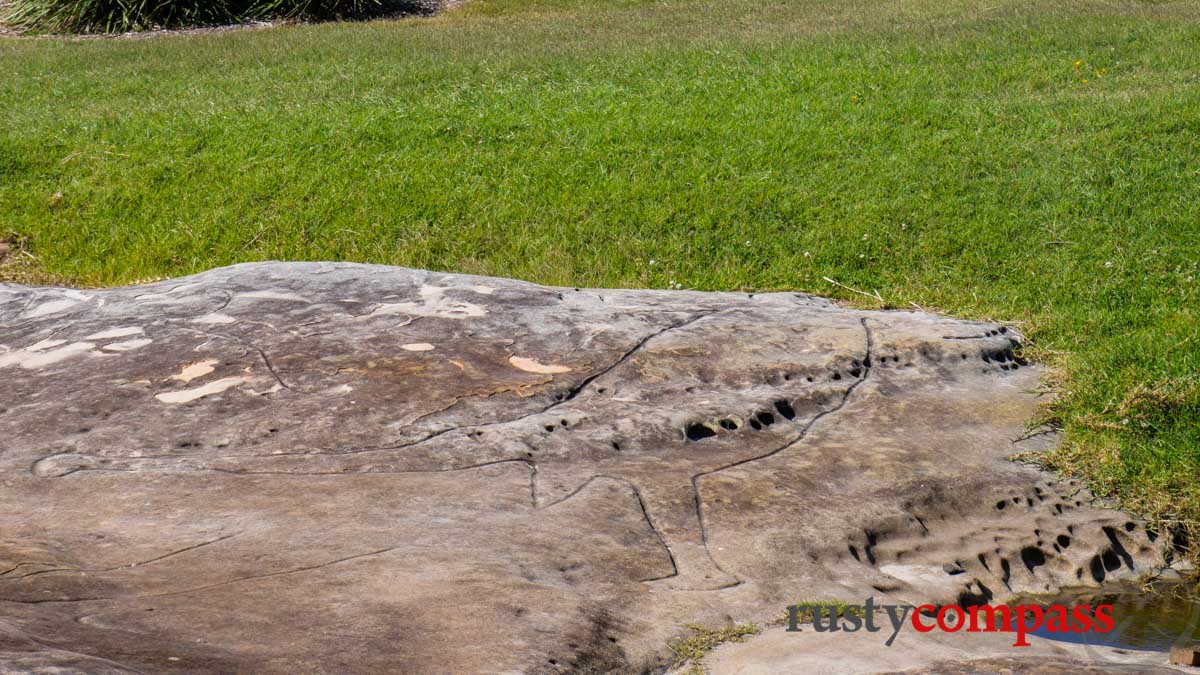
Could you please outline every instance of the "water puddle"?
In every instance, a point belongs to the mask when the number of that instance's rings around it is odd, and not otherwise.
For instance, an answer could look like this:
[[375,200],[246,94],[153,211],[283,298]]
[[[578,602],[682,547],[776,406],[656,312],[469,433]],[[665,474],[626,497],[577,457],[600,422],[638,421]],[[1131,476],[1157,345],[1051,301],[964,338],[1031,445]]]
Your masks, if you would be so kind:
[[1111,632],[1063,633],[1049,632],[1042,628],[1030,633],[1053,641],[1145,651],[1169,651],[1173,645],[1187,645],[1200,644],[1200,588],[1195,583],[1163,582],[1144,588],[1134,585],[1116,585],[1099,589],[1085,589],[1065,590],[1060,594],[1026,599],[1021,602],[1043,605],[1060,604],[1070,606],[1084,604],[1095,606],[1105,604],[1113,605],[1114,628]]

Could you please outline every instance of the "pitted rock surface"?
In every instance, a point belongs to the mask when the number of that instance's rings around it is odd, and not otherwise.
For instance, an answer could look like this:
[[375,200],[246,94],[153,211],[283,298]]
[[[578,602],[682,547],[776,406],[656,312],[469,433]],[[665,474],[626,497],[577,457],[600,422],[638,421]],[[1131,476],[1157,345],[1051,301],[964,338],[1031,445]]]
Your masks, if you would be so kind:
[[877,597],[924,602],[986,599],[1139,575],[1161,559],[1161,545],[1124,514],[1094,506],[1084,491],[1008,459],[1054,441],[1025,427],[1037,404],[1040,370],[1019,358],[1019,336],[1005,327],[920,313],[853,310],[808,295],[550,288],[516,281],[353,264],[261,262],[150,285],[102,291],[0,286],[0,664],[7,669],[323,672],[638,671],[664,667],[683,624],[772,619],[797,600]]

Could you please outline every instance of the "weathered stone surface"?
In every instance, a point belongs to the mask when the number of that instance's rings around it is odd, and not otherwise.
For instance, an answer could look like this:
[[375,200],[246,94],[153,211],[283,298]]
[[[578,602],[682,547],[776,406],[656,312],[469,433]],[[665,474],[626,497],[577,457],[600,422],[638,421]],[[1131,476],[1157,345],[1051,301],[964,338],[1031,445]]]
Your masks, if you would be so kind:
[[1180,645],[1172,648],[1170,654],[1170,663],[1183,666],[1200,667],[1200,645]]
[[0,661],[9,669],[323,671],[470,671],[643,670],[668,664],[667,642],[688,622],[771,619],[796,600],[880,597],[917,603],[995,597],[1137,574],[1160,560],[1160,543],[1121,513],[1091,506],[1084,492],[1006,458],[1053,441],[1024,429],[1036,403],[1040,372],[1012,355],[1019,338],[1004,327],[911,312],[859,312],[804,295],[558,289],[511,281],[359,264],[247,264],[147,286],[97,291],[0,286]]

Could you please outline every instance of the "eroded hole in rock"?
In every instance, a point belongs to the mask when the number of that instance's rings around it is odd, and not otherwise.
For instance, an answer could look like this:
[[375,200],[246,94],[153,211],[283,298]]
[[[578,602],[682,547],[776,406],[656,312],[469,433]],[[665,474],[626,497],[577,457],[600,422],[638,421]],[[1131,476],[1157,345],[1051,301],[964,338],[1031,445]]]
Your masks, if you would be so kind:
[[718,424],[722,428],[730,431],[737,430],[739,427],[738,423],[732,419],[726,418],[720,420]]
[[755,417],[762,425],[767,426],[774,424],[775,420],[774,415],[766,411],[761,411],[756,413]]
[[1022,561],[1029,572],[1033,573],[1036,568],[1046,564],[1047,559],[1044,552],[1035,546],[1028,546],[1021,549],[1020,556]]
[[790,403],[786,400],[780,400],[775,401],[774,406],[779,413],[781,415],[787,420],[792,420],[796,417],[795,412]]
[[716,432],[703,423],[690,423],[685,429],[685,434],[688,440],[693,441],[697,441],[716,436]]
[[1117,529],[1105,525],[1102,529],[1110,544],[1110,552],[1120,559],[1130,570],[1134,570],[1134,562],[1132,556],[1125,547],[1118,537]]
[[875,565],[877,561],[874,549],[877,544],[878,538],[878,533],[871,531],[865,531],[866,541],[866,545],[864,548],[864,552],[870,564]]
[[994,594],[991,589],[981,582],[977,580],[959,593],[956,600],[956,604],[961,607],[967,608],[985,605],[989,604],[994,596]]

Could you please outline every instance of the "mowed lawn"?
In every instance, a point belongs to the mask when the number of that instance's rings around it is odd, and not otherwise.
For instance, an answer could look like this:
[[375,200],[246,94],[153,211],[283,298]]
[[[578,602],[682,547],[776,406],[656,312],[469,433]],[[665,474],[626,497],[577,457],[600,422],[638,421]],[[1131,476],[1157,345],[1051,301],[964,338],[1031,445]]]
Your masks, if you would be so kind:
[[1181,546],[1200,541],[1200,2],[1037,0],[774,1],[770,0],[468,0],[439,17],[138,39],[0,39],[0,235],[25,247],[0,274],[107,286],[261,259],[365,261],[521,278],[562,285],[805,290],[872,306],[882,304],[846,288],[879,295],[883,304],[1013,322],[1032,340],[1031,355],[1053,366],[1058,400],[1045,414],[1068,432],[1052,462],[1177,531]]

